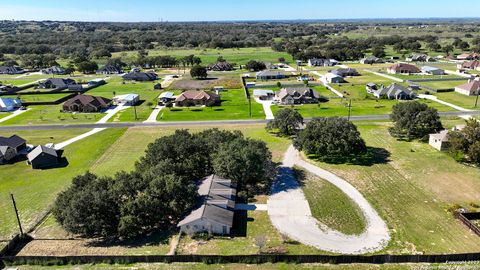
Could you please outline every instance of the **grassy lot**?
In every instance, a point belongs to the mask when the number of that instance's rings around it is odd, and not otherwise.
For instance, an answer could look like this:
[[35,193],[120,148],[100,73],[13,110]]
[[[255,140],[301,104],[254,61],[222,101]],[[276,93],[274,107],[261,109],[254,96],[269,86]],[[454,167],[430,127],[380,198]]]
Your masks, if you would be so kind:
[[364,217],[359,207],[337,187],[327,181],[309,173],[303,170],[296,170],[297,177],[302,183],[305,196],[309,203],[312,214],[318,221],[332,229],[336,230],[349,235],[359,235],[364,231],[366,226]]
[[407,80],[426,79],[435,79],[458,78],[462,78],[461,76],[448,74],[449,75],[426,75],[414,74],[410,75],[406,74],[387,74],[395,77],[396,77],[400,79]]
[[[152,50],[148,50],[148,55],[151,56],[168,55],[178,57],[187,56],[193,54],[201,58],[203,64],[215,63],[219,56],[223,56],[228,62],[239,64],[245,64],[251,60],[256,60],[273,63],[278,63],[278,58],[283,57],[288,61],[291,61],[291,56],[283,52],[274,52],[271,48],[265,47],[260,48],[250,48],[228,49],[167,49],[163,50],[159,49]],[[127,52],[112,53],[112,57],[121,57],[125,60],[132,59],[137,56],[137,51]]]
[[[66,147],[64,154],[68,162],[69,166],[45,170],[35,170],[22,161],[12,164],[1,166],[0,175],[0,217],[0,238],[3,239],[7,238],[17,231],[16,219],[12,208],[9,193],[13,193],[15,195],[20,215],[24,228],[29,228],[36,222],[49,207],[55,198],[57,193],[68,186],[73,176],[83,173],[88,170],[103,153],[107,150],[109,146],[119,138],[125,131],[124,129],[110,129],[94,135],[79,142]],[[79,129],[77,130],[35,131],[23,131],[14,133],[25,138],[30,144],[38,144],[50,142],[60,142],[85,132],[85,130]],[[2,135],[10,135],[14,132],[2,132]]]
[[447,92],[445,93],[436,93],[435,95],[440,99],[468,109],[474,109],[479,110],[480,108],[480,97],[477,106],[479,107],[475,108],[476,96],[468,96],[455,92]]
[[[389,161],[370,166],[350,165],[339,165],[319,163],[319,166],[341,176],[355,186],[373,205],[385,220],[390,229],[392,239],[386,251],[393,253],[422,253],[475,252],[480,251],[480,243],[477,236],[470,231],[450,214],[445,209],[453,203],[461,203],[480,202],[480,170],[457,163],[450,157],[444,153],[439,152],[425,143],[397,141],[388,134],[388,123],[356,122],[359,129],[368,146],[387,150],[390,154]],[[446,127],[460,122],[445,122]]]
[[467,80],[463,81],[435,81],[423,82],[419,82],[420,85],[430,87],[436,89],[452,89],[463,84],[467,83]]
[[1,119],[10,115],[12,113],[6,112],[0,112],[0,119]]
[[37,80],[27,77],[19,78],[15,78],[19,75],[1,75],[0,80],[0,82],[4,85],[9,85],[20,86],[26,84],[32,83]]
[[53,102],[70,94],[61,93],[55,94],[48,94],[28,95],[24,95],[20,94],[18,95],[2,96],[4,97],[15,98],[19,97],[20,98],[22,102]]
[[[252,100],[251,107],[252,116],[249,115],[249,104],[245,97],[245,93],[243,89],[228,89],[230,90],[220,93],[222,101],[221,106],[209,107],[182,107],[164,108],[159,115],[157,120],[170,121],[189,121],[204,120],[245,119],[261,119],[265,117],[262,105]],[[180,91],[173,91],[179,95]]]
[[105,115],[101,113],[77,113],[61,112],[62,108],[62,105],[43,105],[41,106],[31,106],[29,111],[17,116],[2,123],[2,125],[34,125],[57,124],[62,124],[66,123],[70,124],[87,123],[93,123],[101,119]]

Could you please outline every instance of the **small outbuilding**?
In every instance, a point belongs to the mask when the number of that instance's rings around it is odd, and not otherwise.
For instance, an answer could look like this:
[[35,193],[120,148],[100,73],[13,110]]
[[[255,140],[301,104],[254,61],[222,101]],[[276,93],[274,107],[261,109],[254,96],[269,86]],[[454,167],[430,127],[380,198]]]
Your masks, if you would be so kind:
[[273,90],[269,90],[257,89],[258,90],[254,90],[253,93],[254,98],[257,98],[261,100],[269,100],[273,99],[275,95]]
[[39,146],[38,146],[29,153],[28,153],[27,157],[27,161],[29,165],[31,165],[33,169],[41,169],[53,167],[58,165],[59,163],[59,159],[61,155],[62,154],[58,152],[53,148],[48,147],[41,145]]
[[440,151],[444,151],[448,149],[450,145],[448,137],[448,130],[444,130],[440,132],[435,134],[430,134],[429,137],[429,145]]
[[21,107],[22,105],[22,103],[20,99],[16,98],[4,98],[0,97],[0,112],[8,112],[13,111]]
[[137,94],[124,94],[126,95],[121,95],[115,96],[112,100],[113,104],[118,105],[123,105],[132,106],[138,103],[139,101],[139,95]]
[[169,102],[171,102],[175,100],[174,93],[172,92],[164,92],[160,94],[158,98],[158,105],[164,105]]
[[421,69],[422,73],[433,75],[445,75],[445,71],[442,69],[434,67],[428,66],[423,66]]
[[323,77],[326,83],[341,83],[345,82],[344,78],[343,77],[333,73],[328,73],[323,76],[325,77]]

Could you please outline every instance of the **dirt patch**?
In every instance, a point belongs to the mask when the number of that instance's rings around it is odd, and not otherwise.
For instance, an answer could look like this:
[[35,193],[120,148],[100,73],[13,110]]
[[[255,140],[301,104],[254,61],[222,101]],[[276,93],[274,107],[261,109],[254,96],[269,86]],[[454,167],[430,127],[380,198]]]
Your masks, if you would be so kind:
[[234,89],[243,88],[239,76],[224,76],[210,75],[208,79],[202,80],[197,80],[187,76],[180,80],[174,81],[168,88],[173,90],[177,89],[184,90],[195,90],[199,89],[208,90],[213,89],[214,86],[224,86],[225,89]]
[[461,202],[480,202],[480,194],[478,191],[478,183],[480,180],[474,179],[470,176],[457,173],[451,173],[443,172],[441,173],[436,173],[429,176],[425,183],[428,189],[438,196],[437,198],[446,202],[458,203]]

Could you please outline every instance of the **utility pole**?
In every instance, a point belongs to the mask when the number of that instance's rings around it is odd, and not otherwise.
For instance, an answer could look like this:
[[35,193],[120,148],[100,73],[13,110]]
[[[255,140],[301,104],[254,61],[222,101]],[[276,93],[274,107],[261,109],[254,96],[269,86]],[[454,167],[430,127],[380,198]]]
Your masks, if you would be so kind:
[[349,101],[348,109],[349,107],[348,116],[348,121],[350,121],[351,113],[351,109],[352,107],[351,102],[351,98]]
[[14,197],[14,196],[15,195],[11,194],[10,193],[13,205],[17,220],[21,236],[22,234],[23,236],[23,231],[21,223],[18,212],[16,204]]
[[136,120],[139,118],[137,116],[136,105],[133,105],[135,117],[135,121]]
[[478,100],[480,95],[480,88],[477,92],[477,95],[475,103],[475,108],[476,108],[478,104]]
[[249,104],[249,113],[250,119],[252,117],[251,104],[251,97],[248,98]]

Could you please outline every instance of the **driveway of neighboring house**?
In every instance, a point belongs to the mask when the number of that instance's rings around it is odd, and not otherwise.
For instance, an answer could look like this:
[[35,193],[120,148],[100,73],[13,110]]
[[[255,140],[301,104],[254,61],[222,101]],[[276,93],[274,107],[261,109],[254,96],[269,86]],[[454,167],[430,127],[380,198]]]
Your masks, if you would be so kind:
[[18,109],[16,110],[9,115],[0,119],[0,123],[4,122],[17,116],[24,113],[29,110],[31,109],[22,110]]
[[[350,254],[358,254],[367,253],[383,249],[388,243],[390,239],[388,229],[385,223],[359,191],[346,181],[331,173],[302,160],[297,150],[291,145],[285,155],[282,168],[280,168],[278,177],[272,188],[272,193],[269,197],[268,202],[268,213],[273,225],[282,233],[295,240],[307,245],[313,246],[319,249],[337,253]],[[346,235],[335,230],[331,229],[320,223],[312,216],[308,202],[306,199],[301,187],[293,175],[292,167],[295,165],[300,166],[309,172],[333,184],[339,188],[359,206],[367,222],[365,231],[360,235]]]
[[262,104],[264,111],[267,120],[271,120],[275,118],[274,117],[273,113],[271,109],[273,102],[272,100],[261,100],[257,98],[255,98],[255,101],[260,104]]

